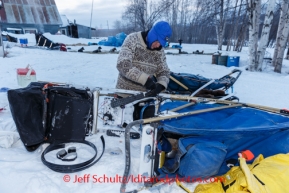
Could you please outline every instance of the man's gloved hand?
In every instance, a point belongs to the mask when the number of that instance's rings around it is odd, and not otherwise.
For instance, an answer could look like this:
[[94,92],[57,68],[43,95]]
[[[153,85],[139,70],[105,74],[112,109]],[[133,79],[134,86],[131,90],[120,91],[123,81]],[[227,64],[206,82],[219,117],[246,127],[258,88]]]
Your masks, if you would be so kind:
[[166,88],[162,85],[158,83],[155,84],[155,89],[154,89],[150,91],[145,94],[146,97],[154,97],[158,95],[161,91],[165,89]]
[[149,76],[145,84],[144,85],[147,90],[152,90],[156,88],[156,84],[152,78],[150,77]]

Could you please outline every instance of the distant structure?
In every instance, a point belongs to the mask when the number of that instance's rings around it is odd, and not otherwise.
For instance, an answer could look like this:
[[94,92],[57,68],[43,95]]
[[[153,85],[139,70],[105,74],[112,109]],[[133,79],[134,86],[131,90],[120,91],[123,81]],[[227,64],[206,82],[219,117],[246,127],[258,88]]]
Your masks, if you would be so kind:
[[61,18],[54,0],[1,0],[3,8],[0,11],[0,21],[2,26],[2,30],[17,34],[32,33],[40,33],[49,32],[53,34],[57,33],[62,22]]
[[97,29],[94,31],[92,31],[92,37],[104,37],[113,36],[117,34],[118,33],[122,32],[121,30],[117,29]]
[[93,28],[90,28],[90,27],[79,24],[76,23],[76,20],[72,21],[74,22],[69,21],[69,19],[65,16],[67,15],[60,15],[62,21],[62,25],[60,26],[59,30],[61,34],[66,35],[73,38],[91,38],[90,35],[91,34],[90,31],[91,30],[93,31],[97,29]]

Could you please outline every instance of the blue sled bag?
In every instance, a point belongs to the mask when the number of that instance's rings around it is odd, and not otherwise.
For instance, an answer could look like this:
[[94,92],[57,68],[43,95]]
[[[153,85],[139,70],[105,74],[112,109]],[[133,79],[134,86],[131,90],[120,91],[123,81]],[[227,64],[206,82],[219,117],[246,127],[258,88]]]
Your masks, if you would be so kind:
[[173,159],[169,159],[165,161],[164,165],[162,168],[163,172],[170,174],[176,173],[182,177],[199,178],[204,178],[216,175],[218,173],[221,166],[226,156],[227,152],[226,150],[227,148],[224,144],[219,142],[206,139],[200,139],[193,137],[188,137],[184,138],[180,138],[178,142],[179,148],[178,146],[178,151],[176,155]]

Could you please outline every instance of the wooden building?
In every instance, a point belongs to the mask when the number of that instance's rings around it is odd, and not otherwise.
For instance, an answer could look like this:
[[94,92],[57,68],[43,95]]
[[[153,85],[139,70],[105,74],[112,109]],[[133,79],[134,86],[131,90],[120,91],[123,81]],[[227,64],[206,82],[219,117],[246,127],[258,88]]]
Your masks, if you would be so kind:
[[43,33],[48,32],[52,34],[56,34],[58,32],[59,28],[62,24],[62,21],[56,5],[54,0],[0,0],[2,4],[2,9],[0,9],[0,24],[2,27],[2,31],[6,31],[17,34],[32,33]]
[[65,16],[67,15],[61,15],[62,23],[61,27],[59,29],[60,33],[64,35],[66,35],[73,38],[86,38],[90,39],[93,33],[96,29],[76,23],[76,20],[72,21],[74,22],[69,21],[69,19]]

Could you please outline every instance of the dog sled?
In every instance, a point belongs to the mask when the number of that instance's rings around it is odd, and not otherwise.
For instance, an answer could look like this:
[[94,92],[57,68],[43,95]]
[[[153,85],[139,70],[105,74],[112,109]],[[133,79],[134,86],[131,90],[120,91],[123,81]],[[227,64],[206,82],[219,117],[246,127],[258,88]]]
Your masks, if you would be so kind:
[[[239,98],[235,96],[231,95],[227,96],[228,94],[226,93],[229,88],[233,89],[233,85],[238,79],[242,72],[241,70],[235,69],[232,72],[224,76],[219,79],[209,79],[202,76],[184,73],[176,73],[170,72],[170,80],[167,88],[166,93],[173,94],[178,94],[194,96],[209,98],[222,98],[228,100],[239,100]],[[111,102],[111,106],[114,108],[148,97],[148,93],[141,93],[130,96],[126,98],[115,100]]]
[[[168,85],[167,91],[170,93],[175,94],[188,94],[192,96],[193,96],[198,93],[198,94],[203,96],[210,97],[215,97],[214,92],[210,92],[210,91],[219,90],[226,91],[230,88],[232,88],[234,84],[238,79],[241,75],[242,71],[238,69],[233,69],[232,72],[218,79],[211,79],[198,75],[191,74],[185,73],[177,73],[171,72],[170,75],[170,81]],[[201,93],[199,93],[202,89],[206,89]],[[213,96],[209,96],[210,93]],[[217,98],[218,94],[216,94]]]
[[[169,179],[186,178],[194,182],[198,179],[206,179],[226,173],[233,166],[238,166],[238,153],[249,150],[255,155],[263,154],[266,157],[278,154],[285,153],[289,151],[288,139],[289,135],[289,111],[285,109],[279,109],[259,105],[209,98],[193,97],[185,95],[161,94],[155,98],[157,108],[155,116],[150,118],[141,118],[137,120],[130,119],[124,131],[125,141],[125,165],[124,178],[129,176],[131,159],[130,148],[131,133],[136,131],[136,127],[141,133],[141,142],[139,176],[149,179],[159,179],[154,181],[148,181],[144,184],[149,187],[158,181]],[[135,101],[122,107],[116,106],[112,108],[111,104],[115,99],[110,99],[106,103],[111,110],[105,109],[106,116],[115,121],[117,117],[123,117],[128,114],[132,114],[132,105],[152,99],[152,97],[148,98],[137,98],[136,96]],[[99,90],[106,95],[120,93],[128,94],[130,91],[115,90]],[[124,181],[121,186],[120,192],[126,192],[126,186],[128,182]],[[147,106],[148,105],[144,105],[141,114]],[[168,99],[173,102],[163,102]]]
[[[56,165],[45,160],[45,155],[62,146],[65,142],[76,142],[85,143],[85,136],[97,133],[97,126],[98,116],[104,124],[115,126],[122,126],[119,130],[124,132],[118,136],[125,136],[125,169],[123,177],[129,177],[131,157],[130,152],[130,140],[141,137],[140,161],[139,174],[150,179],[160,179],[164,178],[174,179],[178,176],[194,178],[205,178],[226,173],[232,165],[238,165],[238,153],[244,150],[251,150],[255,155],[262,154],[266,157],[280,153],[287,153],[289,149],[288,141],[289,137],[289,111],[285,109],[279,109],[256,105],[212,98],[206,98],[166,93],[162,93],[155,97],[146,97],[145,93],[116,89],[96,88],[85,88],[77,89],[70,85],[62,84],[33,83],[27,87],[22,89],[8,90],[8,97],[12,114],[22,141],[28,151],[33,151],[44,142],[49,142],[53,145],[44,151],[41,157],[43,163],[53,171],[69,173],[83,170],[95,164],[101,157],[105,148],[104,140],[101,138],[103,145],[102,152],[99,158],[95,155],[88,165]],[[131,94],[133,100],[120,105],[118,99],[113,96],[119,93]],[[134,105],[143,103],[138,119],[133,119]],[[69,149],[70,152],[57,152],[57,159],[66,160],[65,156],[70,153],[76,153],[74,149]],[[155,109],[153,116],[149,117],[144,117],[145,109],[152,105]],[[121,185],[121,192],[126,192],[126,180]],[[105,101],[99,106],[99,99],[104,95]],[[20,113],[19,106],[25,105]],[[144,185],[151,186],[152,182],[148,182]],[[115,131],[111,131],[109,135],[115,135]],[[97,153],[93,145],[89,144]],[[102,109],[102,113],[98,112]]]

